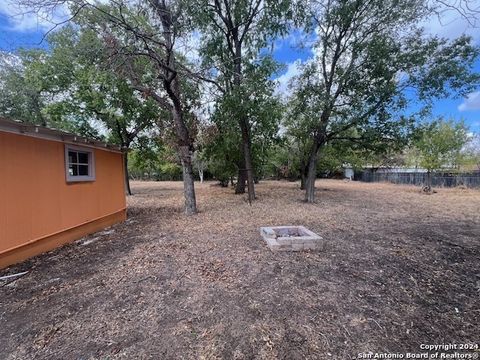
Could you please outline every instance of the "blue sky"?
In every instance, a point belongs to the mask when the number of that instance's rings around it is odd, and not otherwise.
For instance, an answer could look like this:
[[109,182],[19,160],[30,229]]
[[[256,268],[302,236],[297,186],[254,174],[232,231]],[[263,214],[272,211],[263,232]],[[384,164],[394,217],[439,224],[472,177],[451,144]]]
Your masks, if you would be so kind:
[[[46,43],[41,43],[43,33],[52,27],[52,22],[47,19],[62,20],[65,15],[60,13],[48,14],[39,18],[33,15],[22,15],[20,10],[6,0],[0,0],[0,50],[7,51],[14,51],[20,47],[45,47]],[[436,102],[433,111],[434,115],[443,116],[447,118],[463,119],[473,132],[480,133],[480,88],[464,99],[443,99]],[[277,60],[286,66],[279,75],[278,79],[280,83],[279,88],[286,92],[286,85],[289,79],[298,73],[299,65],[313,55],[308,49],[299,49],[297,41],[299,33],[294,32],[287,37],[276,41],[274,55]],[[467,22],[454,13],[447,13],[441,22],[436,18],[422,24],[429,33],[446,37],[453,38],[465,33],[472,36],[476,44],[480,46],[480,29],[472,29]],[[480,73],[480,58],[475,65],[474,70]]]

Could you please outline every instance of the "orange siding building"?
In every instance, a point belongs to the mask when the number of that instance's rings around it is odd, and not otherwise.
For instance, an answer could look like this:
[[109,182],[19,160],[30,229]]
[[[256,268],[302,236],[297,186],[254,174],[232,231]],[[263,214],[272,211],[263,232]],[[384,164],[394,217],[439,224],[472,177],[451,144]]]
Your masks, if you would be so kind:
[[0,268],[13,264],[124,220],[126,216],[126,202],[124,188],[124,171],[121,150],[101,143],[58,131],[36,126],[27,125],[0,118]]

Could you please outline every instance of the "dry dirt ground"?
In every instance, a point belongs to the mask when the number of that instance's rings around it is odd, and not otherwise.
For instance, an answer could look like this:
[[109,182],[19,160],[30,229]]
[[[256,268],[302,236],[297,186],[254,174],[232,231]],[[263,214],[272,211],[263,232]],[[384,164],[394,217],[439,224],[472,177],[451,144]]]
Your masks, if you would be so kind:
[[[133,183],[134,196],[129,198],[129,220],[110,229],[3,271],[0,275],[29,270],[28,274],[11,283],[0,283],[0,359],[354,359],[362,352],[420,352],[420,344],[479,343],[480,293],[480,191],[457,189],[440,189],[433,195],[422,195],[416,187],[322,180],[317,182],[318,203],[312,205],[301,202],[303,194],[295,183],[266,181],[257,186],[258,200],[251,206],[233,191],[210,183],[196,186],[200,214],[186,218],[182,213],[182,184],[177,182]],[[328,241],[322,252],[271,253],[258,235],[260,225],[306,225]]]

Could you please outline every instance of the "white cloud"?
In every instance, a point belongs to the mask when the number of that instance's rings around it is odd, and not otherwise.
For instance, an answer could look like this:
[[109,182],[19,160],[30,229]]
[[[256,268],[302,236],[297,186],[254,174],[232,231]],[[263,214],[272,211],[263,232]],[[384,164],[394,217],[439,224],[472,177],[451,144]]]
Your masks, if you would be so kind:
[[3,27],[11,31],[23,32],[34,31],[46,31],[52,28],[57,24],[67,19],[68,19],[69,13],[68,9],[63,5],[47,10],[43,10],[37,13],[31,9],[27,9],[18,5],[15,1],[4,0],[0,2],[0,14],[1,14],[7,17],[8,25]]
[[458,110],[461,111],[476,110],[480,110],[480,91],[469,93],[466,99],[464,99],[463,103],[458,106]]
[[288,85],[290,80],[294,77],[300,74],[301,67],[302,63],[301,59],[298,59],[293,62],[287,65],[287,71],[283,74],[276,78],[278,84],[277,86],[276,93],[281,96],[287,96],[288,92]]
[[[454,39],[464,34],[471,36],[477,44],[480,40],[480,31],[478,31],[478,21],[471,18],[468,20],[455,9],[444,10],[440,15],[433,15],[426,21],[421,24],[427,33],[450,39]],[[480,7],[480,0],[476,0],[470,4],[470,8],[474,9]],[[472,20],[476,22],[476,24],[471,24]]]

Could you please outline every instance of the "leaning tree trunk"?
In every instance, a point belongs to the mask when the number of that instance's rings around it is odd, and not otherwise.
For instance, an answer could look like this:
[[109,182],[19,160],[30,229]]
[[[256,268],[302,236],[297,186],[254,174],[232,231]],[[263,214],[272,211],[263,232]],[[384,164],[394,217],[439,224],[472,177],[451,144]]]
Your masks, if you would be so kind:
[[171,110],[174,125],[175,129],[179,153],[182,165],[185,203],[185,214],[192,215],[197,213],[193,171],[192,158],[192,151],[193,145],[183,114],[182,100],[180,84],[176,67],[173,34],[173,16],[165,1],[156,0],[151,4],[157,12],[161,19],[163,31],[165,39],[167,67],[164,68],[164,77],[163,86],[173,104]]
[[125,190],[127,194],[128,195],[132,195],[130,184],[130,179],[128,167],[128,148],[123,154],[124,169],[125,183]]
[[187,129],[183,119],[183,113],[179,99],[180,89],[176,77],[171,82],[170,87],[166,86],[168,92],[174,104],[172,109],[172,113],[176,131],[179,153],[182,166],[184,188],[185,206],[185,213],[188,215],[192,215],[197,213],[195,192],[194,185],[194,177],[191,148],[192,148],[191,140]]

